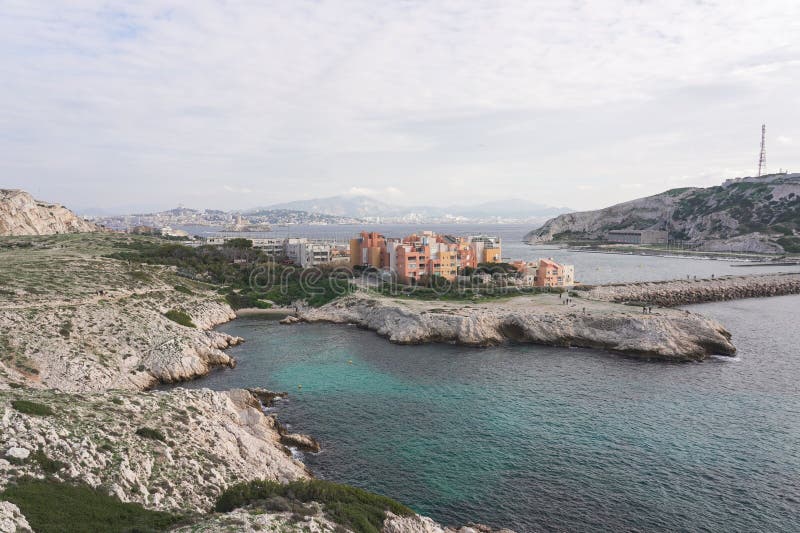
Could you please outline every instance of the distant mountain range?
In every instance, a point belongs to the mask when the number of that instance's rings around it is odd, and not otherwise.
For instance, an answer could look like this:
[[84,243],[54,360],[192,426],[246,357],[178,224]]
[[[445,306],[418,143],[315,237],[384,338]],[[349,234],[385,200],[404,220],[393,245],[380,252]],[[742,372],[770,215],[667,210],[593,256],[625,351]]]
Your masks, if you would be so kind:
[[518,199],[514,199],[486,202],[475,205],[461,205],[437,206],[424,205],[412,206],[398,206],[366,196],[357,196],[344,195],[295,201],[271,205],[266,209],[288,209],[328,215],[374,220],[380,219],[387,222],[420,222],[440,220],[499,221],[524,221],[539,220],[572,211],[570,209],[548,206]]
[[800,253],[800,174],[775,174],[766,176],[731,179],[715,187],[673,189],[659,194],[619,204],[599,210],[564,214],[550,220],[526,236],[528,242],[592,240],[603,242],[610,230],[668,230],[671,240],[693,243],[705,250],[774,253]]

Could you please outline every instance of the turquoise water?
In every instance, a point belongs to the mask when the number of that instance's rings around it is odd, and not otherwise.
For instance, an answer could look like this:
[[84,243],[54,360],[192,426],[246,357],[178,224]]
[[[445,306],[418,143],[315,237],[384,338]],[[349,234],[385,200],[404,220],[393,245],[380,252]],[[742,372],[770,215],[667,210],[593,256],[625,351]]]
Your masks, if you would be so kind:
[[549,530],[736,531],[797,531],[800,512],[800,353],[796,313],[800,308],[800,295],[693,306],[720,320],[733,332],[739,357],[688,364],[645,363],[597,351],[513,345],[478,350],[450,345],[396,346],[370,332],[347,326],[321,325],[284,326],[259,318],[238,319],[220,329],[247,339],[245,344],[231,350],[240,366],[217,371],[190,386],[223,389],[250,385],[290,391],[290,398],[276,405],[280,418],[297,431],[311,433],[322,441],[324,452],[303,457],[316,475],[387,494],[444,523],[482,522],[527,531]]

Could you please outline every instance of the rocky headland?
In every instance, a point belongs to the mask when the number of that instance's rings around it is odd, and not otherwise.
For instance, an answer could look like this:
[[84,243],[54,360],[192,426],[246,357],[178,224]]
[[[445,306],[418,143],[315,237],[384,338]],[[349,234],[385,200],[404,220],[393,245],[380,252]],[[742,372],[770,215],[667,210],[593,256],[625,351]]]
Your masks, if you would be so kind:
[[668,227],[671,239],[692,243],[700,251],[780,254],[800,252],[800,173],[731,179],[718,186],[703,188],[692,187],[669,190],[659,194],[618,204],[598,210],[563,214],[549,220],[543,225],[527,234],[524,239],[530,243],[583,241],[605,243],[610,230],[663,230]]
[[596,348],[643,358],[676,361],[700,360],[710,355],[735,355],[735,349],[729,332],[718,322],[698,314],[680,310],[661,308],[647,314],[643,313],[642,308],[576,297],[567,306],[556,293],[514,297],[482,303],[467,303],[447,301],[426,301],[403,298],[391,298],[363,292],[334,301],[320,308],[302,310],[299,319],[308,322],[350,323],[372,330],[396,343],[413,344],[432,342],[449,342],[473,346],[489,346],[509,341],[532,343],[552,346]]
[[[35,387],[77,392],[100,391],[110,389],[143,390],[160,383],[183,381],[204,375],[215,365],[233,366],[234,362],[223,350],[243,340],[210,329],[236,317],[230,306],[207,286],[182,279],[169,267],[134,265],[105,257],[115,244],[125,243],[125,237],[85,236],[56,236],[23,242],[31,246],[17,246],[18,242],[10,241],[0,251],[0,283],[0,379],[0,388],[16,382]],[[186,314],[192,323],[186,326],[168,317],[176,311]]]
[[20,190],[0,189],[0,236],[43,235],[70,233],[94,232],[102,230],[98,226],[82,219],[66,208],[60,205],[43,202],[35,199],[28,193]]

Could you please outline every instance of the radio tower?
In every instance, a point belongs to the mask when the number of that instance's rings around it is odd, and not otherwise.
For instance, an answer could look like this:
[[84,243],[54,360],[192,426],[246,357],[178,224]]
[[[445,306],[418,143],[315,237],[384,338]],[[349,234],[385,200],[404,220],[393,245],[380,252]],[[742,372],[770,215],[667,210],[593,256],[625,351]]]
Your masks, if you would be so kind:
[[761,140],[759,161],[758,168],[758,175],[759,177],[763,174],[761,173],[766,171],[766,158],[765,135],[765,124],[762,124],[761,135]]

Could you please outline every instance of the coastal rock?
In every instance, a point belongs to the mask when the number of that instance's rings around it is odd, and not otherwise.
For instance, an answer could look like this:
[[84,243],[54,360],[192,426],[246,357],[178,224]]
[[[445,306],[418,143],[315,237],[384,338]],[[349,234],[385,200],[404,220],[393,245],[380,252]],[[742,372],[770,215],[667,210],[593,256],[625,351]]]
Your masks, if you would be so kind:
[[0,533],[30,533],[32,530],[26,519],[17,506],[9,502],[0,501]]
[[0,189],[0,236],[45,235],[67,233],[96,232],[102,230],[98,226],[82,219],[61,205],[47,203],[35,200],[29,193],[19,190]]
[[288,447],[294,447],[302,451],[317,453],[321,451],[321,445],[313,437],[303,434],[286,433],[281,435],[281,442]]
[[445,529],[430,518],[417,515],[403,516],[399,516],[387,511],[387,517],[383,524],[382,533],[444,533]]
[[288,392],[276,392],[261,388],[249,388],[248,391],[259,400],[264,407],[271,407],[273,404],[275,399],[278,398],[283,399],[288,397]]
[[[33,443],[44,456],[62,466],[53,475],[57,479],[108,488],[124,501],[134,501],[155,509],[205,512],[211,508],[216,497],[229,485],[242,481],[264,479],[285,482],[308,477],[306,467],[286,454],[272,418],[264,415],[257,400],[249,392],[239,389],[228,392],[176,389],[167,393],[122,391],[76,394],[39,390],[0,392],[0,449],[8,449],[14,443]],[[40,477],[43,473],[39,460],[18,453],[19,459],[12,469],[0,469],[0,491],[11,482],[25,476]],[[11,407],[11,400],[21,398],[51,407],[55,414],[48,416],[34,416],[21,413]],[[143,427],[150,431],[137,433]]]
[[643,314],[638,308],[578,298],[572,305],[565,305],[554,295],[521,296],[502,301],[468,305],[454,302],[429,302],[356,294],[333,302],[317,309],[304,310],[301,318],[310,322],[322,321],[338,323],[352,323],[374,331],[395,343],[408,344],[447,342],[473,346],[486,346],[508,341],[541,344],[553,346],[597,348],[645,358],[679,361],[698,360],[713,354],[734,355],[735,349],[725,328],[717,322],[697,314],[668,309],[658,309],[654,314]]
[[221,531],[234,531],[238,533],[254,533],[268,531],[276,531],[288,533],[344,533],[352,531],[337,524],[328,518],[321,512],[300,518],[294,512],[269,512],[256,509],[237,509],[228,513],[217,514],[186,526],[171,530],[175,533],[217,533]]

